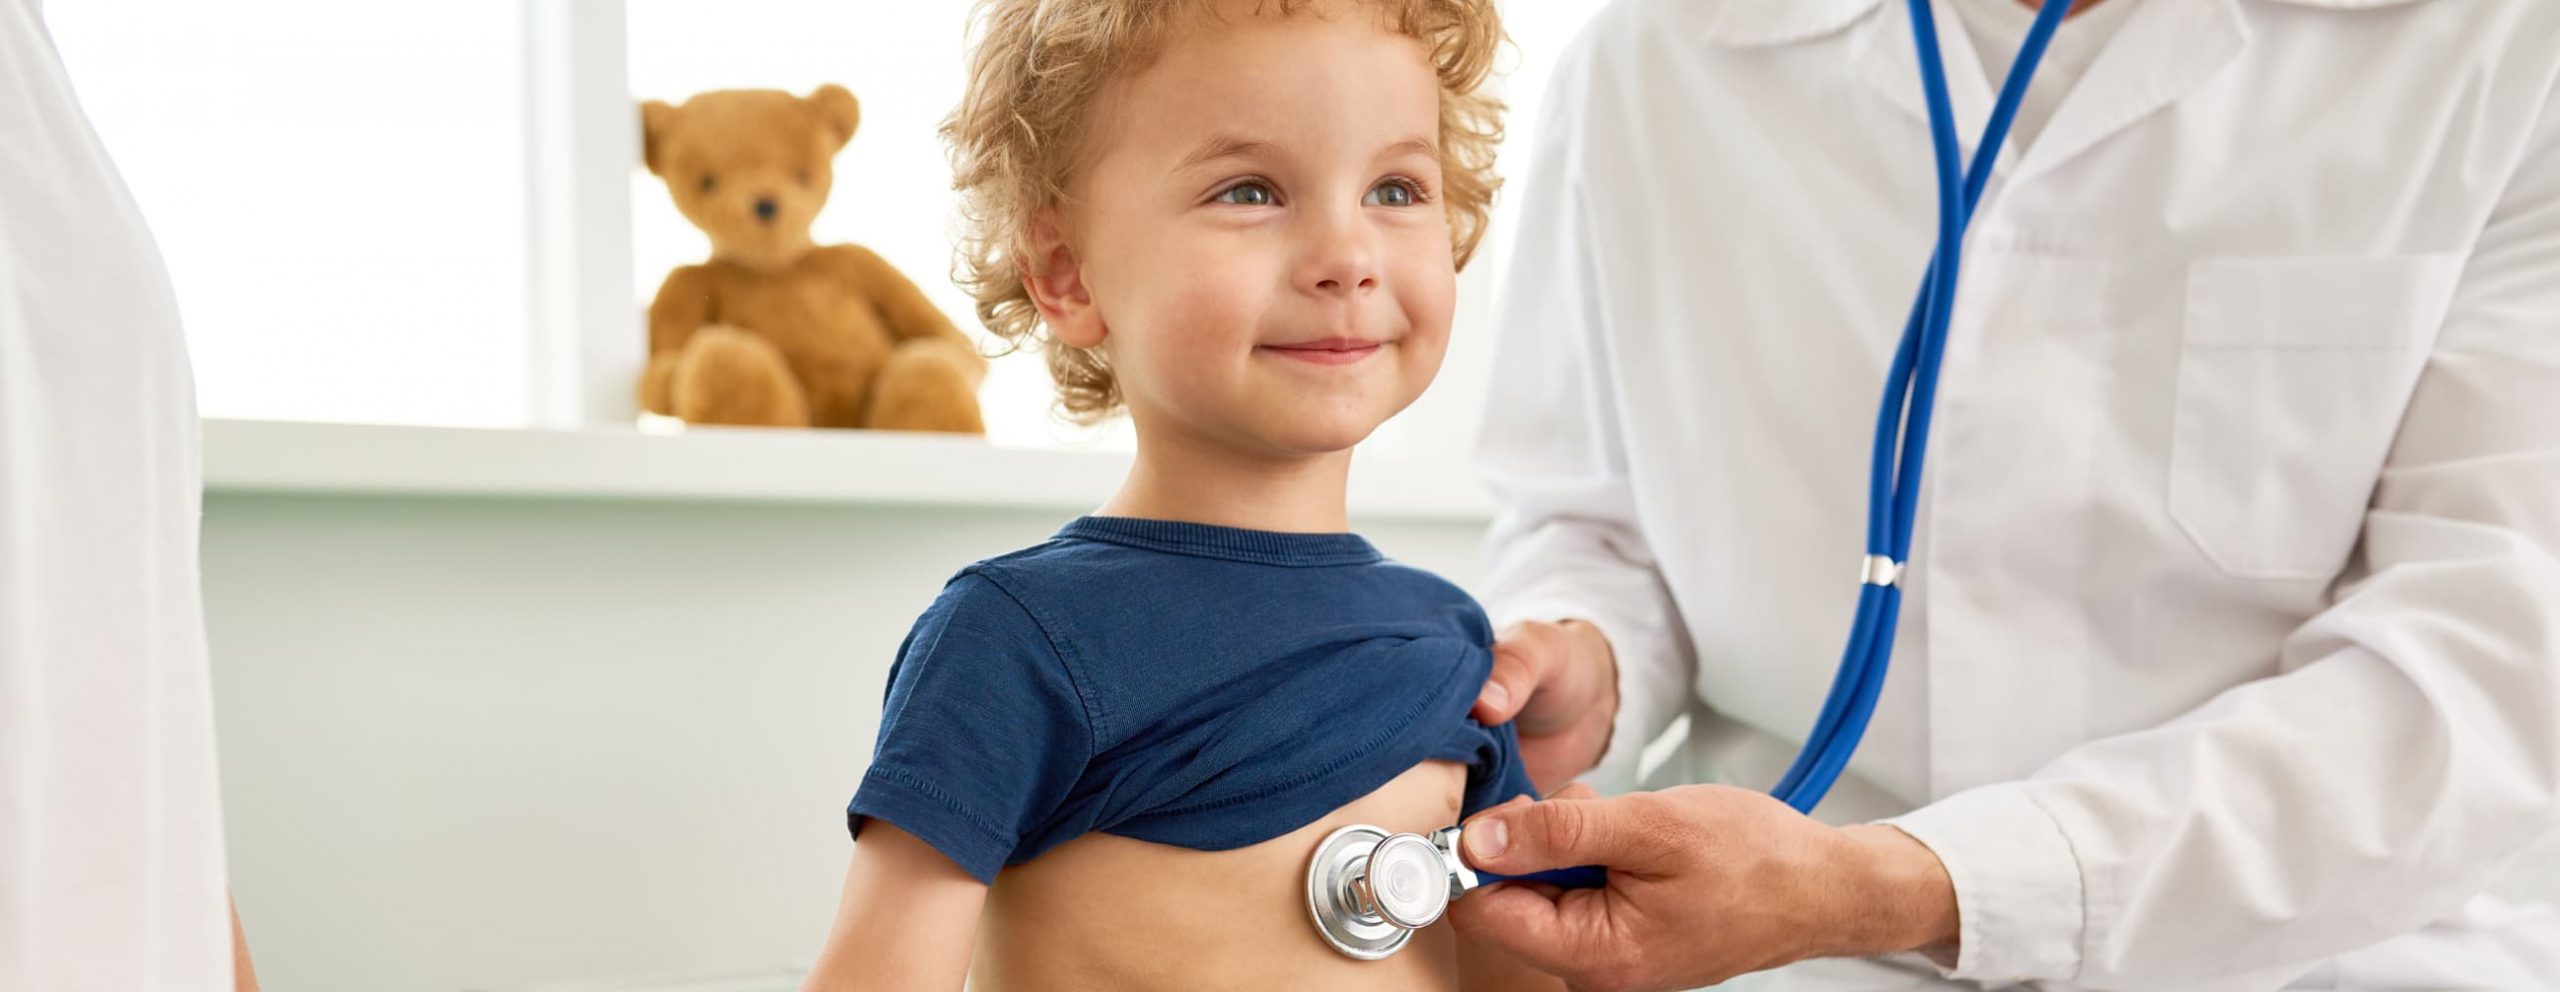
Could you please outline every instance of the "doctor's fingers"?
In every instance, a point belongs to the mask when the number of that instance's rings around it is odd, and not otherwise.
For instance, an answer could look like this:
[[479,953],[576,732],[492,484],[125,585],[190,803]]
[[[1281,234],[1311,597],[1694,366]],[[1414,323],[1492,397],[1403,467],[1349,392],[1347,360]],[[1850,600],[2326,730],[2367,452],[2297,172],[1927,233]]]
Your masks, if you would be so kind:
[[1492,668],[1471,713],[1482,724],[1493,726],[1511,721],[1538,690],[1541,675],[1549,661],[1543,652],[1519,642],[1515,627],[1494,644]]
[[1493,665],[1471,715],[1489,726],[1519,719],[1522,732],[1534,735],[1554,733],[1574,724],[1597,700],[1600,678],[1615,673],[1598,671],[1606,666],[1590,657],[1599,638],[1595,630],[1578,630],[1572,622],[1521,621],[1504,629],[1493,646]]
[[1449,916],[1454,929],[1470,939],[1494,946],[1536,969],[1561,977],[1575,990],[1619,990],[1636,988],[1641,943],[1622,923],[1624,914],[1605,890],[1566,891],[1532,883],[1505,882],[1477,890],[1452,905]]
[[1640,793],[1602,799],[1557,798],[1525,805],[1496,807],[1469,821],[1462,836],[1467,860],[1476,867],[1508,875],[1583,865],[1601,865],[1617,871],[1656,875],[1671,871],[1695,853],[1695,845],[1682,843],[1696,826],[1682,822],[1679,808],[1653,793]]

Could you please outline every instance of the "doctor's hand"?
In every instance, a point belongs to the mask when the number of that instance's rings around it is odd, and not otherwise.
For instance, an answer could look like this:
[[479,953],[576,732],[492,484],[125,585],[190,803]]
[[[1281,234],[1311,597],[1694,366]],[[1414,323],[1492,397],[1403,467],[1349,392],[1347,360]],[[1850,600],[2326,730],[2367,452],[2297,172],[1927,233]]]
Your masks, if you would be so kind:
[[1918,841],[1889,826],[1831,827],[1804,816],[1766,794],[1721,786],[1691,786],[1610,798],[1573,798],[1578,789],[1546,801],[1498,806],[1467,822],[1462,836],[1468,863],[1504,875],[1595,863],[1609,869],[1606,889],[1564,891],[1533,883],[1496,883],[1453,902],[1448,914],[1458,932],[1567,980],[1577,990],[1685,989],[1814,957],[1863,956],[1921,949],[1950,962],[1958,916],[1951,882],[1936,856]]
[[1557,623],[1525,621],[1503,630],[1495,643],[1493,668],[1471,714],[1487,726],[1516,722],[1524,769],[1543,794],[1554,790],[1596,765],[1608,743],[1619,703],[1614,653],[1605,636],[1593,625],[1576,619]]

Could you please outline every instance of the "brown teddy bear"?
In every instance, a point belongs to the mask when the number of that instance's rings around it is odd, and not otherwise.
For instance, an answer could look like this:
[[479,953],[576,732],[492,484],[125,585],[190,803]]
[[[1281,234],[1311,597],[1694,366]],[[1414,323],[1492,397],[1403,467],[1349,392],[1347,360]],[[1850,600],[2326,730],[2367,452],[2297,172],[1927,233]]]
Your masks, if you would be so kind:
[[859,120],[859,104],[846,88],[830,84],[804,98],[773,90],[716,91],[697,95],[677,106],[651,100],[642,105],[646,166],[665,182],[680,211],[712,240],[712,258],[670,272],[649,311],[650,360],[639,389],[643,409],[694,423],[862,428],[984,433],[976,395],[987,361],[917,287],[877,254],[856,245],[813,245],[809,228],[831,190],[833,157],[852,138]]

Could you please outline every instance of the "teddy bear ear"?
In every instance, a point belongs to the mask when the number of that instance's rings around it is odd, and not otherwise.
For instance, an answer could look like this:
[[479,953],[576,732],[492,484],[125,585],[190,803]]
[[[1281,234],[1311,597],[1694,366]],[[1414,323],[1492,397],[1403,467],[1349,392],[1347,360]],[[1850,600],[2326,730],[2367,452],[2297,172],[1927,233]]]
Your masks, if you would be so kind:
[[857,129],[860,118],[859,104],[853,94],[842,85],[826,84],[819,87],[806,98],[806,102],[816,111],[834,138],[836,147],[840,149],[848,142]]
[[663,175],[662,153],[666,143],[668,133],[673,126],[677,115],[677,108],[662,101],[651,100],[641,103],[644,162],[652,174]]

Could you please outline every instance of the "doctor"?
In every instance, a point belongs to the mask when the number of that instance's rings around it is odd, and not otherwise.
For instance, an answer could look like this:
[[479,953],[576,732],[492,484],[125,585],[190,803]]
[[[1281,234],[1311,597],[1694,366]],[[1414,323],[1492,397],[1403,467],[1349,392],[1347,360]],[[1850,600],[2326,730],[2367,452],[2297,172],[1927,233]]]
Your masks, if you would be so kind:
[[[2560,826],[2560,21],[2548,0],[2087,0],[2061,30],[1973,222],[1945,364],[1894,665],[1865,747],[1820,812],[1828,827],[1763,796],[1814,722],[1857,596],[1868,446],[1878,392],[1935,224],[1930,152],[1905,11],[1895,0],[1617,0],[1559,64],[1529,174],[1481,460],[1500,502],[1488,601],[1509,626],[1478,715],[1517,720],[1536,777],[1632,788],[1643,745],[1685,716],[1686,742],[1648,784],[1719,783],[1501,808],[1468,828],[1471,860],[1501,872],[1605,862],[1613,887],[1593,893],[1490,889],[1453,907],[1456,925],[1591,988],[1677,988],[1782,965],[1767,988],[1915,988],[2020,982],[2037,989],[2547,988],[2560,979],[2560,920],[2481,895],[2517,855]],[[2031,15],[2019,0],[1940,0],[1935,9],[1962,135],[1973,139]]]

